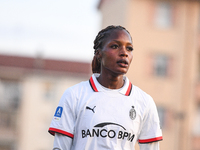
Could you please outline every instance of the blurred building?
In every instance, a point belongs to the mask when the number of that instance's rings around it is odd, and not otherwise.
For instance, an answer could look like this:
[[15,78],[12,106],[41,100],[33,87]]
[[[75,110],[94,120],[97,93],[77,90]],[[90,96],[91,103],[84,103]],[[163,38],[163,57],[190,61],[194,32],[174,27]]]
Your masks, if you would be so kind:
[[200,68],[200,33],[200,1],[182,0],[177,1],[173,0],[169,1],[165,0],[100,0],[98,8],[102,14],[102,28],[112,24],[125,26],[130,32],[132,36],[134,49],[132,65],[129,70],[128,76],[133,84],[135,84],[148,93],[153,97],[157,105],[163,132],[163,136],[164,140],[160,143],[161,150],[200,150]]
[[50,60],[38,58],[21,57],[13,56],[0,55],[0,150],[48,150],[52,149],[53,143],[53,137],[48,132],[48,128],[50,124],[52,118],[61,96],[68,87],[85,80],[88,80],[91,74],[90,68],[90,64],[88,63],[73,62],[56,60]]

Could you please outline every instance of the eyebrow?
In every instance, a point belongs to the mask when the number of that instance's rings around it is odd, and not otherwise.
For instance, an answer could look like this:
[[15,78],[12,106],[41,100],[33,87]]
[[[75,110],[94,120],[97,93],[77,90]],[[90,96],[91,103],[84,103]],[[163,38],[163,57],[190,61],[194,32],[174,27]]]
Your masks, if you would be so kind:
[[[117,40],[112,40],[118,43],[122,43],[121,42]],[[130,45],[134,45],[132,43],[128,42],[127,44]]]

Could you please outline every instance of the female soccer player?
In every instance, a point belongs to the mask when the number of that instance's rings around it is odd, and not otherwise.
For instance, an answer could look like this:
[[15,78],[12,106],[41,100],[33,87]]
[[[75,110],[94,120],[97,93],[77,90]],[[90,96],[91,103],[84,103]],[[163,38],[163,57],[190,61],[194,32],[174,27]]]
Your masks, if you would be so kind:
[[55,135],[53,150],[134,150],[135,143],[139,141],[140,150],[159,150],[159,145],[158,141],[162,140],[162,134],[160,129],[159,120],[156,107],[154,102],[150,95],[147,94],[137,87],[131,84],[128,78],[124,76],[127,72],[131,63],[133,56],[133,48],[132,39],[128,31],[123,26],[109,26],[99,32],[94,42],[94,57],[92,63],[92,71],[94,73],[88,81],[82,82],[67,89],[61,99],[57,108],[49,129],[50,134]]

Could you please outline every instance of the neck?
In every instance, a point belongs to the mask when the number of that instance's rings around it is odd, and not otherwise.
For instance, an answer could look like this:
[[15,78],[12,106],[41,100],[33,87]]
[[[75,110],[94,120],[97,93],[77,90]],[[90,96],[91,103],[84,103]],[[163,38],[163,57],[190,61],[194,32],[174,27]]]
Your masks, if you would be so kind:
[[121,88],[124,84],[123,75],[113,76],[109,74],[108,75],[102,74],[100,74],[100,75],[97,79],[100,84],[105,87],[111,89],[117,89]]

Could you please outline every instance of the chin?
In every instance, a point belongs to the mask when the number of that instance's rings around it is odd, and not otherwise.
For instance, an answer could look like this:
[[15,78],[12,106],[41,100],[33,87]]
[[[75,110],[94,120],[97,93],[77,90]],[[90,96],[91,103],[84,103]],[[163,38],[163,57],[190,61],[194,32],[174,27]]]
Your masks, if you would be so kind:
[[123,75],[127,73],[128,69],[129,68],[117,68],[113,69],[105,68],[104,69],[103,73],[104,72],[107,74],[111,74],[115,76]]
[[119,70],[117,73],[121,75],[122,75],[126,74],[128,70],[127,69],[125,70]]

